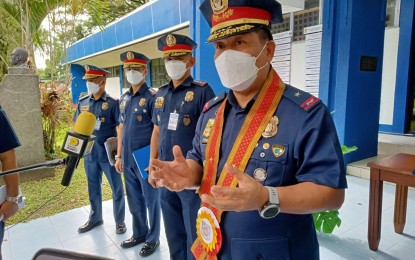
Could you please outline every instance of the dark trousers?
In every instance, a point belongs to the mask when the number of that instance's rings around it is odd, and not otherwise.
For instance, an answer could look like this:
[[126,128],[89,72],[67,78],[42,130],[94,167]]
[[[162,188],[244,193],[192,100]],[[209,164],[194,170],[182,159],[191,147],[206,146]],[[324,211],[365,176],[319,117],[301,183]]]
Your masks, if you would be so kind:
[[[152,187],[147,180],[142,178],[140,171],[136,166],[132,168],[124,166],[124,174],[128,204],[130,212],[132,216],[133,232],[132,237],[136,238],[146,236],[146,242],[150,242],[153,243],[159,241],[160,231],[160,221],[161,217],[160,210],[160,199],[159,190]],[[149,218],[147,222],[147,208],[148,210],[148,216]]]
[[97,162],[84,160],[84,164],[88,183],[88,189],[89,197],[91,208],[89,219],[90,223],[95,223],[103,220],[102,213],[102,191],[101,187],[102,181],[102,171],[105,174],[112,190],[113,208],[113,213],[116,224],[124,223],[125,217],[125,207],[124,190],[121,175],[116,171],[114,166],[112,166],[107,162]]
[[187,259],[192,260],[194,258],[190,250],[192,245],[196,238],[196,223],[197,213],[201,203],[199,195],[193,190],[187,190],[180,192],[172,192],[164,188],[160,188],[161,204],[166,235],[169,247],[170,255],[171,259],[178,260]]

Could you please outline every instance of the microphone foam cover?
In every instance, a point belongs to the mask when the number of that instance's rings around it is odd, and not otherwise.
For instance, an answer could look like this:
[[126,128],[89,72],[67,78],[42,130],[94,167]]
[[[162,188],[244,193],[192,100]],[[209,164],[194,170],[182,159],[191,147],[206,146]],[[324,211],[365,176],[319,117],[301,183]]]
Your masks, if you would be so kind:
[[74,128],[74,132],[85,136],[91,136],[94,130],[96,122],[96,118],[94,114],[90,112],[81,112],[77,118]]

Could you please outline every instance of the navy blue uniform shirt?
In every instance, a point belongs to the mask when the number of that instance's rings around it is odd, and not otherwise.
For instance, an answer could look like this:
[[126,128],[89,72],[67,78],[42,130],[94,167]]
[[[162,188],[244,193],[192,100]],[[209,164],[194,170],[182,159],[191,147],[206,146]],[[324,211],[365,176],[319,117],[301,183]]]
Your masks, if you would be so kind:
[[[203,110],[204,104],[215,96],[213,91],[207,83],[194,80],[190,75],[182,84],[174,89],[171,82],[160,88],[156,95],[155,108],[152,120],[155,125],[159,126],[160,130],[158,148],[160,160],[169,161],[173,160],[172,147],[179,144],[184,155],[192,148],[192,140],[198,119]],[[176,112],[178,115],[177,130],[169,130],[168,126],[170,114]]]
[[[245,170],[246,173],[260,181],[262,185],[275,187],[292,185],[303,182],[310,182],[342,189],[347,187],[343,157],[334,124],[330,114],[324,104],[309,94],[287,85],[279,106],[274,114],[278,118],[275,124],[277,130],[273,136],[267,138],[261,137],[253,152]],[[253,259],[260,255],[265,259],[318,259],[318,252],[319,248],[311,214],[298,215],[281,213],[274,218],[266,220],[260,217],[258,211],[234,212],[223,212],[220,225],[224,239],[222,248],[218,256],[227,259]],[[244,121],[256,98],[252,99],[244,110],[238,105],[232,91],[228,96],[225,112],[224,126],[220,152],[220,159],[218,167],[218,176],[222,170]],[[205,130],[209,119],[214,120],[216,116],[216,112],[226,96],[224,93],[208,103],[206,111],[200,117],[193,142],[193,149],[187,154],[187,158],[195,160],[202,166],[205,159],[205,151],[208,139],[203,135],[210,132]]]
[[153,129],[152,116],[154,105],[154,98],[155,92],[149,88],[145,82],[135,94],[133,94],[132,88],[121,96],[120,101],[120,121],[123,125],[123,162],[126,167],[132,167],[135,163],[132,154],[133,151],[146,146],[150,144]]
[[3,110],[0,105],[0,153],[3,153],[15,148],[19,147],[21,145],[18,139],[4,110]]
[[95,129],[92,134],[96,136],[96,140],[92,149],[91,154],[85,156],[85,160],[91,161],[108,162],[108,159],[104,144],[107,139],[111,137],[117,136],[116,128],[120,122],[118,121],[119,115],[119,101],[111,97],[105,92],[104,92],[102,96],[97,100],[94,99],[93,95],[90,95],[82,97],[79,100],[78,106],[74,118],[75,122],[80,113],[87,111],[92,113],[96,116],[96,120],[100,121],[99,129]]

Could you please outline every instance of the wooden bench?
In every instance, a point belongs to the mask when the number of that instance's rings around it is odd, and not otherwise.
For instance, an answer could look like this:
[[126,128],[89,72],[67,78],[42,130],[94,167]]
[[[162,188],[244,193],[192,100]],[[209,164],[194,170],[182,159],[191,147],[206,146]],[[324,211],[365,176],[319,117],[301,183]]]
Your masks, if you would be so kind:
[[396,184],[394,216],[394,226],[395,232],[401,234],[404,228],[406,219],[407,201],[408,187],[415,187],[415,175],[412,173],[415,168],[415,155],[401,153],[390,156],[368,163],[370,170],[370,183],[369,206],[368,236],[369,248],[374,251],[378,250],[381,234],[382,201],[383,194],[383,181],[387,181]]

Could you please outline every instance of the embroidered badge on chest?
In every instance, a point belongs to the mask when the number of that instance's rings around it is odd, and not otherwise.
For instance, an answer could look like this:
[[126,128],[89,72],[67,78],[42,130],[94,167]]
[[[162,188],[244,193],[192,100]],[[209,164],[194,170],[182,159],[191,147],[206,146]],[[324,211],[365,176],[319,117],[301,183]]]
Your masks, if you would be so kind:
[[158,97],[155,102],[155,108],[161,108],[163,106],[164,102],[164,98],[162,97]]
[[266,138],[270,138],[276,135],[278,131],[278,128],[279,120],[277,116],[273,116],[270,120],[267,126],[262,134],[263,137]]
[[80,109],[81,112],[88,112],[89,110],[89,106],[81,106]]
[[283,155],[285,151],[285,147],[281,145],[277,144],[274,144],[272,147],[272,151],[275,157],[278,158]]
[[187,102],[189,102],[193,100],[194,98],[194,93],[193,91],[189,91],[186,93],[185,100]]

